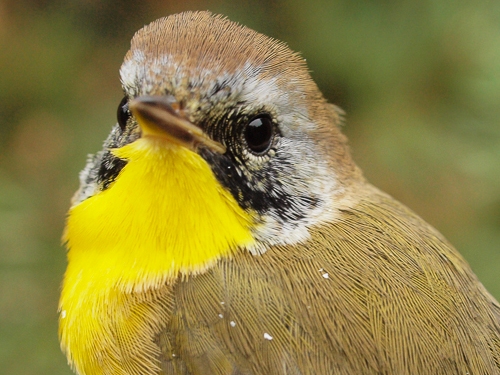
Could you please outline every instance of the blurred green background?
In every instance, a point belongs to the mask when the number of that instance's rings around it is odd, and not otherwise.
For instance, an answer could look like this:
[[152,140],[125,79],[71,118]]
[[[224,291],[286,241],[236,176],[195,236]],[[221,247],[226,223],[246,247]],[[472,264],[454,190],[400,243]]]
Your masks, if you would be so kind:
[[65,253],[59,242],[70,197],[78,185],[78,172],[84,166],[87,154],[99,150],[115,119],[116,108],[122,96],[118,75],[118,70],[133,33],[143,25],[159,17],[185,10],[211,10],[267,34],[285,41],[306,58],[314,78],[328,99],[347,111],[345,131],[350,138],[354,156],[372,182],[409,206],[440,230],[466,257],[485,285],[496,297],[500,297],[500,165],[500,2],[448,0],[420,1],[368,0],[302,1],[140,1],[72,0],[67,2],[51,0],[33,1],[1,0],[0,5],[0,367],[3,374],[71,374],[57,342],[57,303],[60,283],[65,267]]

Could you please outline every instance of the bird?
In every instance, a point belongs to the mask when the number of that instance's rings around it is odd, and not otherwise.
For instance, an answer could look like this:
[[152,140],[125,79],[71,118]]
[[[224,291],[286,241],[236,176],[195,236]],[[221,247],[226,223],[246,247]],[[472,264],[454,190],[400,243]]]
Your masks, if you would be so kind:
[[464,259],[438,231],[398,201],[370,184],[353,160],[346,137],[341,131],[345,113],[338,107],[327,102],[310,75],[305,60],[285,44],[206,10],[173,14],[148,24],[136,33],[119,72],[124,94],[117,111],[117,120],[101,151],[90,157],[80,176],[80,187],[72,199],[63,236],[68,259],[59,306],[59,339],[69,364],[77,374],[304,375],[500,374],[500,305],[478,279]]

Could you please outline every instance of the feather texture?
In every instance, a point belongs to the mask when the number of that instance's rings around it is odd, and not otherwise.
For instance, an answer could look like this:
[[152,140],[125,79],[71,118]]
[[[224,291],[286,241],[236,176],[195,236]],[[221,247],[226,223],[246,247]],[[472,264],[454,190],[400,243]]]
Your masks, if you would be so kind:
[[243,253],[231,260],[224,260],[207,273],[176,284],[172,291],[175,302],[168,314],[168,327],[157,335],[156,340],[161,349],[161,364],[164,374],[358,374],[382,374],[393,375],[416,374],[500,374],[500,307],[479,282],[464,260],[442,236],[413,213],[390,197],[368,186],[358,205],[343,211],[339,221],[313,230],[311,239],[308,243],[291,247],[274,247],[260,257]]

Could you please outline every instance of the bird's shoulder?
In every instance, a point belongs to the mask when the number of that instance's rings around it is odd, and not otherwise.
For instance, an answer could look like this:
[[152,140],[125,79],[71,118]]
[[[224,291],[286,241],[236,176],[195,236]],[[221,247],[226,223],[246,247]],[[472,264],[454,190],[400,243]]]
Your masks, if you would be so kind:
[[477,279],[461,256],[436,230],[403,205],[366,184],[365,193],[353,206],[343,208],[336,221],[312,228],[310,239],[300,245],[270,248],[264,255],[254,255],[244,252],[223,261],[206,273],[177,283],[173,290],[175,303],[171,311],[170,321],[156,339],[161,348],[164,373],[181,374],[309,374],[414,374],[426,367],[433,374],[468,373],[500,374],[500,308]]

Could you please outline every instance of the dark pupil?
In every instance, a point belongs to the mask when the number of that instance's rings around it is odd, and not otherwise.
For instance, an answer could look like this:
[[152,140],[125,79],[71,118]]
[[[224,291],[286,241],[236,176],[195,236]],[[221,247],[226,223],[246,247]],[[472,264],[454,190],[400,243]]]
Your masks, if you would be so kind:
[[257,117],[251,121],[247,126],[244,134],[246,142],[248,146],[253,152],[258,153],[262,153],[268,149],[271,143],[273,134],[273,125],[271,119],[264,117]]
[[122,131],[126,129],[127,122],[131,115],[129,110],[128,107],[128,97],[124,97],[121,101],[118,107],[117,112],[117,117],[118,123]]

